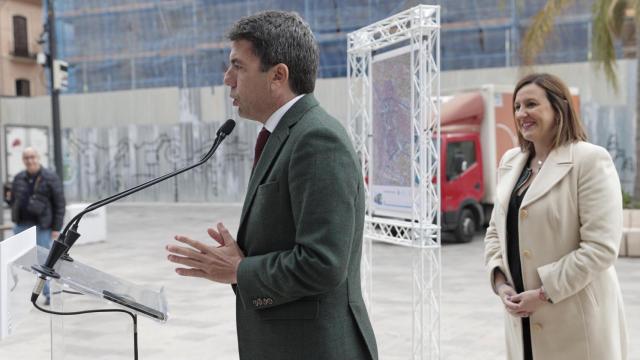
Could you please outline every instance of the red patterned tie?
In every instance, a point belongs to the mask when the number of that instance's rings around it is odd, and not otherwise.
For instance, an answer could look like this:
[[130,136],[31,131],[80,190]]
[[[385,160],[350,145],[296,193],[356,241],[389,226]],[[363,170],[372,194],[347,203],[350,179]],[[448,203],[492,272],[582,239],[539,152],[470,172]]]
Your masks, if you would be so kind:
[[267,129],[263,127],[258,136],[257,139],[255,147],[255,153],[253,167],[254,169],[261,155],[265,145],[269,137],[270,133]]

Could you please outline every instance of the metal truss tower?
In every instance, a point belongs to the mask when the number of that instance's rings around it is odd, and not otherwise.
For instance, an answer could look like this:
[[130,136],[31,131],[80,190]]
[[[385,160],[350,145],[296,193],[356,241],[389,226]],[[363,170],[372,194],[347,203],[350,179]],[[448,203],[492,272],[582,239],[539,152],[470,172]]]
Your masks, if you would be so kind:
[[409,45],[411,70],[411,138],[405,140],[411,144],[411,183],[411,218],[405,219],[378,217],[373,212],[373,199],[370,184],[367,184],[367,202],[362,267],[363,292],[368,308],[372,311],[372,240],[389,242],[412,248],[412,359],[440,359],[441,240],[440,219],[440,12],[440,6],[420,5],[348,34],[349,131],[361,161],[363,176],[367,180],[371,178],[372,164],[373,131],[372,121],[373,117],[372,60],[373,56],[405,45]]

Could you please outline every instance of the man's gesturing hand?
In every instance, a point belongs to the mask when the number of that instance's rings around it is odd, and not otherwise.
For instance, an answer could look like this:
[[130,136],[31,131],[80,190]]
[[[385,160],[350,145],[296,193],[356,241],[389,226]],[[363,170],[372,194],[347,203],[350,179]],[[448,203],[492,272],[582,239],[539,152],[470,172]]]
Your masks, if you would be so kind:
[[237,283],[237,271],[240,261],[245,257],[234,239],[222,223],[217,223],[217,231],[210,227],[207,234],[221,245],[218,247],[207,245],[199,241],[193,240],[187,237],[178,235],[174,237],[176,240],[189,246],[167,245],[165,249],[171,253],[168,257],[169,261],[179,264],[184,265],[189,268],[176,268],[176,272],[180,275],[205,278],[217,282],[229,284],[233,284]]

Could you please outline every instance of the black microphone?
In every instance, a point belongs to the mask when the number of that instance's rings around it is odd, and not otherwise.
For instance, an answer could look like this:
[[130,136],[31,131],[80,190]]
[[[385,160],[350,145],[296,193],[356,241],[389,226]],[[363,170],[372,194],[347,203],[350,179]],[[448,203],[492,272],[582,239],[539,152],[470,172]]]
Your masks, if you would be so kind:
[[235,126],[235,121],[231,119],[228,119],[219,129],[216,134],[216,136],[223,136],[223,138],[227,136],[231,133]]
[[222,141],[231,133],[235,126],[235,121],[229,118],[219,129],[216,134],[216,137],[211,148],[197,163],[175,171],[144,183],[91,204],[71,219],[57,239],[53,242],[47,258],[43,265],[33,265],[31,268],[40,274],[31,296],[31,301],[35,302],[42,291],[47,277],[56,278],[60,278],[60,276],[53,268],[59,258],[68,252],[80,235],[77,231],[78,225],[83,215],[111,203],[173,177],[203,164],[211,158]]

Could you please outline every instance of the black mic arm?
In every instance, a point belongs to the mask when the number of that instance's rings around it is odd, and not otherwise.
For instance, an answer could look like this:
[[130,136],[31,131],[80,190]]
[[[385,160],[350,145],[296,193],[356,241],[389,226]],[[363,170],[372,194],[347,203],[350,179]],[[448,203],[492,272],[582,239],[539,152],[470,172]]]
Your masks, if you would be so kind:
[[203,164],[211,158],[220,144],[232,131],[235,126],[235,120],[229,119],[220,127],[216,134],[217,135],[210,150],[196,163],[131,188],[91,204],[75,216],[68,222],[63,231],[53,243],[46,260],[43,265],[33,265],[31,268],[40,274],[31,296],[31,301],[35,302],[42,291],[47,277],[56,278],[60,278],[60,276],[53,268],[58,259],[66,253],[80,236],[77,232],[77,228],[80,220],[85,214],[137,192],[163,181],[199,166]]

